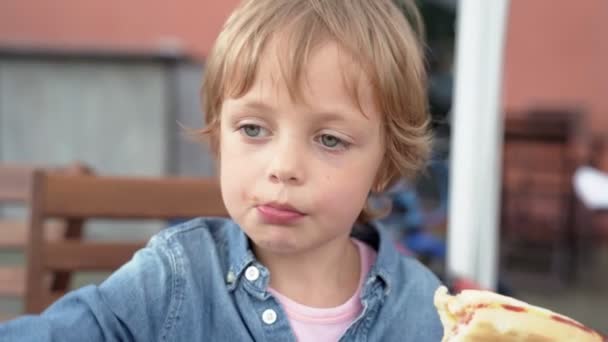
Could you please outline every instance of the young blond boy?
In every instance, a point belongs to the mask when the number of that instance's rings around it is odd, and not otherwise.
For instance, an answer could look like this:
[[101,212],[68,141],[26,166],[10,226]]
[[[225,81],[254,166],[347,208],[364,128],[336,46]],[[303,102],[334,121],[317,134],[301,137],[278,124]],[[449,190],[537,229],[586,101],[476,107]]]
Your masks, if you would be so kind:
[[376,214],[366,205],[369,193],[382,191],[403,176],[412,176],[423,165],[430,146],[421,42],[398,8],[389,0],[245,0],[226,23],[207,61],[203,95],[207,134],[218,161],[223,200],[232,219],[200,218],[161,232],[127,264],[99,286],[88,286],[67,295],[39,316],[25,317],[0,326],[0,340],[63,341],[338,341],[439,341],[443,331],[431,299],[440,282],[417,261],[398,255],[384,229],[372,220]]

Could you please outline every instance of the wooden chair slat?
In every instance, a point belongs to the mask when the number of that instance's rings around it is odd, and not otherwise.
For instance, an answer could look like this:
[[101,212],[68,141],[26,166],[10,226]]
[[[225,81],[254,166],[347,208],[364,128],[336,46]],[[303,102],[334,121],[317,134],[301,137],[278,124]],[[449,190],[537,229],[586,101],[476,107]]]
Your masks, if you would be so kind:
[[[29,234],[29,227],[28,222],[16,220],[2,220],[0,223],[0,234],[2,237],[0,240],[0,249],[5,250],[23,250],[26,248]],[[45,236],[50,241],[56,241],[62,239],[65,230],[63,225],[58,222],[48,222],[45,226]]]
[[25,269],[21,267],[13,266],[5,266],[0,268],[0,296],[5,297],[20,297],[24,295],[25,291]]
[[31,184],[31,178],[35,168],[24,166],[3,165],[0,169],[0,199],[5,203],[28,203],[29,199]]
[[81,218],[150,219],[162,219],[185,218],[200,216],[226,216],[226,210],[220,198],[220,190],[218,182],[195,179],[184,179],[174,178],[158,179],[105,177],[96,177],[71,175],[47,174],[44,189],[40,192],[44,202],[43,214],[47,217]]
[[28,225],[27,222],[14,220],[2,220],[0,223],[0,234],[2,237],[0,240],[0,249],[7,250],[22,249],[26,247]]

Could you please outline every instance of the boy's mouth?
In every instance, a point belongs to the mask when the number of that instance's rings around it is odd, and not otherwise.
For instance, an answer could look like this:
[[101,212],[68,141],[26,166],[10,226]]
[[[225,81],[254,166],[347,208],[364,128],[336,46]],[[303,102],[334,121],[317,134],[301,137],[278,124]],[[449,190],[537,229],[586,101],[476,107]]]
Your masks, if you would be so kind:
[[276,224],[287,224],[292,223],[298,220],[306,215],[295,208],[289,204],[285,203],[270,202],[262,205],[257,206],[256,208],[261,218],[265,223]]

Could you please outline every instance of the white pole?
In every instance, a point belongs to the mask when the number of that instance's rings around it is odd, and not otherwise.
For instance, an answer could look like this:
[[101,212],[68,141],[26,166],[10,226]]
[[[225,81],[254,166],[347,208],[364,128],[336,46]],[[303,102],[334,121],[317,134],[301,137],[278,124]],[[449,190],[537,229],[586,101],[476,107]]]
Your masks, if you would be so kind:
[[498,226],[500,185],[501,181],[502,112],[500,104],[506,19],[508,10],[508,0],[460,0],[458,10],[456,50],[455,88],[454,99],[453,128],[450,169],[450,191],[447,270],[451,276],[463,276],[475,281],[485,288],[495,290],[497,285],[498,250],[499,232]]

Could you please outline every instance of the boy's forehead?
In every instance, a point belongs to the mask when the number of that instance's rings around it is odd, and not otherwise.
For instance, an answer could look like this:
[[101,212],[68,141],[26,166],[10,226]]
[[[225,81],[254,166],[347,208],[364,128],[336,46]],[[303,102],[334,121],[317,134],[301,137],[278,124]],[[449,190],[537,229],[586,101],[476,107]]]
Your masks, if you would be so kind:
[[234,99],[242,97],[259,102],[264,102],[277,100],[276,92],[282,89],[287,89],[293,102],[313,108],[325,105],[354,107],[366,117],[372,112],[378,111],[373,90],[369,79],[357,61],[337,43],[331,40],[321,41],[309,50],[309,54],[298,63],[294,55],[294,46],[284,39],[274,39],[265,47],[257,66],[255,78],[249,89],[239,96],[228,96]]

